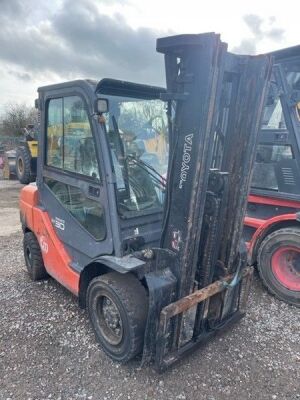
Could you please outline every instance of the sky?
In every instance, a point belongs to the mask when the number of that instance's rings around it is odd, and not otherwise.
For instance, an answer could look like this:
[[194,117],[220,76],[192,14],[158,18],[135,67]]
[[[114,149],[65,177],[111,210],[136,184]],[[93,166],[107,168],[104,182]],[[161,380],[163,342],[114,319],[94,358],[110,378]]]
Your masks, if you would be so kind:
[[257,54],[299,44],[299,24],[300,4],[298,0],[277,1],[271,0],[213,0],[99,0],[0,0],[0,116],[4,113],[6,105],[14,103],[33,105],[38,86],[80,78],[93,78],[99,80],[104,77],[108,77],[158,85],[164,85],[164,71],[163,56],[155,51],[156,38],[175,34],[213,32],[220,33],[222,40],[228,43],[230,51],[242,54]]

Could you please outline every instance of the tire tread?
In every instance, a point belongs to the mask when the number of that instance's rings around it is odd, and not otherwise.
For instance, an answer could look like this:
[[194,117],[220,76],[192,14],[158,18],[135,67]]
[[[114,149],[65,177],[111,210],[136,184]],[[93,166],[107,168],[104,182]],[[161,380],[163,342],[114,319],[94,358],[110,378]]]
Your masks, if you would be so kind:
[[25,252],[26,246],[30,246],[32,259],[32,265],[33,266],[29,267],[26,262],[27,269],[30,276],[33,281],[37,281],[43,279],[45,279],[48,275],[45,268],[39,244],[35,236],[32,232],[26,232],[24,235],[23,243],[25,260],[26,260]]
[[[128,318],[128,322],[131,340],[130,343],[130,347],[127,351],[126,355],[120,362],[125,363],[136,356],[142,351],[143,345],[144,333],[146,322],[148,306],[147,295],[146,290],[138,279],[133,275],[129,273],[125,274],[121,274],[116,272],[112,272],[97,277],[92,280],[89,286],[93,285],[98,282],[104,283],[110,287],[120,300],[126,310]],[[109,355],[112,358],[110,353],[106,350],[104,346],[101,346],[105,353]],[[87,295],[88,297],[89,290],[88,288]]]
[[299,241],[299,247],[300,245],[300,227],[290,227],[286,228],[282,228],[275,231],[266,236],[261,243],[258,250],[257,257],[257,268],[261,279],[264,285],[271,294],[280,300],[284,301],[289,304],[293,305],[300,308],[300,298],[293,298],[285,296],[281,293],[280,293],[271,286],[270,285],[264,274],[263,267],[263,263],[261,262],[263,255],[264,250],[271,240],[272,240],[278,236],[283,234],[288,235],[292,235],[296,236]]
[[[16,157],[16,171],[18,179],[22,184],[27,184],[33,181],[34,179],[33,175],[31,173],[31,156],[29,151],[25,146],[21,146],[17,148]],[[20,176],[18,170],[17,161],[19,156],[21,156],[23,160],[24,166],[24,172],[23,176]]]

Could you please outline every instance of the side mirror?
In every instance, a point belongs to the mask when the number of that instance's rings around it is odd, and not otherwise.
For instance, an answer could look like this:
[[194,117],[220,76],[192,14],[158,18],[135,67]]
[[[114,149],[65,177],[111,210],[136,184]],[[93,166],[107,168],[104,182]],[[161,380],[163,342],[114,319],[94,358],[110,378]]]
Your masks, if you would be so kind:
[[108,99],[102,98],[98,98],[95,103],[95,105],[94,110],[96,114],[100,114],[100,115],[104,113],[108,112],[109,108],[109,104]]

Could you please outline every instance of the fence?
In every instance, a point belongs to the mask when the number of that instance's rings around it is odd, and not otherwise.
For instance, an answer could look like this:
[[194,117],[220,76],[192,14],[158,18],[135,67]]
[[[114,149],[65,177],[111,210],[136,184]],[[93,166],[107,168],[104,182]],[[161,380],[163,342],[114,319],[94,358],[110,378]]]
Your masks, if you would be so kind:
[[14,149],[19,145],[23,138],[22,136],[0,136],[0,152],[2,152]]

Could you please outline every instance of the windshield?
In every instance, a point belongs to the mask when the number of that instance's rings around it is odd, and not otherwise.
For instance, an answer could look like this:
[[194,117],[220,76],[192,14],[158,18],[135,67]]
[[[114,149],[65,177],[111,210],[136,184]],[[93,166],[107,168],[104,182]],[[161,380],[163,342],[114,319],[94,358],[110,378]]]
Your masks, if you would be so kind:
[[135,216],[142,213],[153,212],[162,209],[168,160],[168,136],[166,104],[159,99],[147,100],[128,97],[105,96],[109,101],[109,112],[104,114],[106,127],[106,131],[110,148],[113,167],[116,178],[116,188],[119,213],[124,216]]

